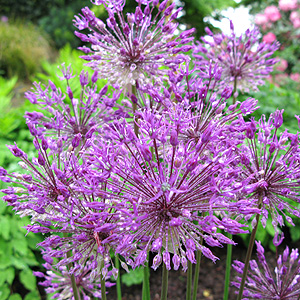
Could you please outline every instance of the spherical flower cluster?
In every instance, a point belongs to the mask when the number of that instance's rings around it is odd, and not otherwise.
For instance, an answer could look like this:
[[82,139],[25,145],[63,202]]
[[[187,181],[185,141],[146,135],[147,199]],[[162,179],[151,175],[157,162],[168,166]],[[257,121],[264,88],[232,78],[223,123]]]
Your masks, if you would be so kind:
[[72,79],[77,76],[72,74],[71,66],[66,68],[62,65],[63,76],[59,78],[67,84],[66,90],[63,94],[62,90],[49,80],[49,84],[46,86],[34,82],[35,90],[26,92],[25,95],[29,101],[45,111],[45,113],[39,112],[26,112],[25,117],[30,131],[32,135],[38,137],[45,134],[45,139],[48,143],[52,151],[62,151],[62,147],[83,148],[88,145],[88,141],[95,132],[99,131],[102,124],[116,118],[125,117],[130,116],[121,108],[115,110],[111,108],[117,106],[116,103],[120,95],[119,91],[108,92],[108,87],[104,86],[98,93],[97,88],[97,72],[94,72],[90,79],[87,72],[82,71],[79,77],[81,89],[79,93],[75,88],[72,91]]
[[[49,294],[53,294],[52,298],[54,299],[61,300],[74,299],[71,275],[66,266],[62,266],[58,268],[54,268],[52,265],[54,260],[46,254],[48,252],[44,251],[43,259],[47,262],[43,264],[46,270],[46,274],[38,271],[32,273],[36,276],[45,280],[39,283],[42,286],[46,287],[45,291]],[[101,281],[99,276],[93,276],[92,274],[94,270],[94,265],[88,261],[83,269],[80,273],[75,276],[75,282],[80,299],[86,300],[90,300],[94,297],[101,298]],[[109,282],[110,277],[113,273],[111,271],[107,273],[106,278],[105,286],[110,287],[114,285],[113,283]]]
[[207,27],[206,32],[213,40],[213,41],[203,38],[203,42],[208,45],[208,49],[202,44],[198,44],[193,53],[195,58],[199,60],[198,64],[202,66],[204,57],[206,60],[210,60],[222,68],[222,77],[223,81],[219,89],[224,89],[225,86],[229,85],[233,87],[235,92],[238,90],[244,91],[257,90],[257,86],[264,83],[263,79],[273,70],[273,66],[278,60],[270,58],[274,52],[278,49],[279,45],[277,42],[271,44],[259,43],[259,32],[257,28],[247,30],[245,34],[239,37],[235,34],[233,25],[231,21],[231,35],[219,34],[213,34]]
[[[107,79],[110,83],[114,83],[124,87],[138,83],[142,85],[149,83],[161,83],[166,74],[168,69],[175,70],[179,64],[185,62],[188,58],[183,53],[191,50],[192,46],[187,44],[193,40],[191,34],[195,31],[193,29],[182,32],[179,36],[174,36],[178,25],[173,21],[176,19],[181,8],[174,12],[175,3],[167,6],[168,1],[165,0],[159,4],[159,0],[148,1],[143,11],[140,0],[135,13],[127,13],[127,22],[122,12],[122,7],[112,10],[102,1],[99,2],[104,5],[109,15],[106,24],[95,16],[93,12],[87,7],[82,10],[82,15],[77,16],[74,22],[76,27],[80,30],[88,29],[92,32],[87,35],[77,32],[74,33],[85,42],[91,43],[91,48],[81,48],[87,55],[82,57],[89,61],[88,65],[99,72],[97,76]],[[159,11],[154,14],[157,6]]]
[[[269,300],[298,300],[300,296],[300,262],[298,249],[292,249],[291,254],[288,246],[278,258],[276,266],[273,273],[267,262],[264,253],[264,249],[260,242],[256,242],[257,250],[258,264],[256,260],[250,260],[250,268],[246,280],[245,288],[243,294],[243,300],[250,300],[258,299]],[[238,261],[234,261],[233,267],[239,274],[243,274],[244,263]],[[241,277],[236,276],[235,281],[231,284],[238,288],[240,287]]]
[[[17,146],[9,146],[11,152],[22,160],[22,166],[28,173],[23,175],[14,173],[10,174],[4,170],[0,171],[7,181],[13,181],[16,187],[1,190],[5,195],[2,199],[15,208],[21,216],[27,215],[31,216],[31,225],[26,226],[27,230],[35,233],[39,232],[51,234],[38,245],[47,248],[51,248],[48,252],[49,256],[62,258],[56,266],[61,266],[73,263],[71,270],[75,275],[83,269],[85,260],[89,260],[97,271],[106,274],[105,268],[100,269],[101,262],[112,265],[109,250],[118,246],[122,238],[122,228],[127,227],[122,216],[126,209],[125,203],[116,203],[112,197],[106,193],[105,182],[109,176],[109,170],[96,171],[87,173],[89,162],[83,161],[77,151],[66,151],[66,156],[48,156],[45,139],[41,143],[34,141],[39,149],[39,155],[30,162],[27,157]],[[72,254],[67,256],[68,252]]]
[[252,118],[250,122],[244,123],[241,118],[241,129],[245,131],[246,142],[239,149],[239,161],[242,167],[239,173],[239,179],[243,187],[242,194],[251,198],[256,199],[257,207],[262,209],[262,222],[264,227],[269,215],[271,216],[273,225],[276,230],[277,224],[284,226],[282,214],[286,218],[287,222],[293,224],[290,214],[300,217],[300,212],[297,206],[300,199],[299,196],[300,187],[299,183],[300,175],[300,160],[299,133],[295,134],[288,133],[287,130],[281,133],[278,139],[278,130],[281,126],[283,122],[282,111],[277,110],[267,121],[264,114],[258,123]]
[[173,254],[172,262],[175,270],[181,265],[186,271],[188,261],[195,263],[195,251],[199,250],[207,257],[213,260],[217,259],[212,253],[210,249],[203,245],[202,238],[207,245],[214,246],[220,246],[224,243],[234,243],[216,230],[221,228],[233,233],[242,232],[241,224],[228,218],[216,218],[212,212],[216,210],[234,209],[234,205],[230,205],[230,201],[224,201],[220,191],[226,188],[220,174],[221,167],[231,161],[230,150],[223,147],[215,147],[213,154],[209,147],[212,137],[209,133],[215,131],[214,127],[219,125],[210,123],[211,130],[207,130],[197,142],[184,143],[179,140],[178,134],[181,130],[180,125],[174,127],[167,116],[161,115],[154,111],[140,112],[139,129],[139,138],[137,138],[128,124],[124,123],[115,123],[112,127],[114,140],[119,139],[117,147],[112,145],[107,149],[103,146],[91,149],[90,155],[94,164],[103,168],[104,153],[109,153],[110,159],[104,159],[110,162],[111,176],[112,180],[107,182],[107,189],[115,189],[118,193],[120,200],[125,199],[131,204],[135,215],[135,221],[125,234],[127,236],[116,250],[126,257],[129,252],[133,257],[131,263],[134,267],[145,264],[149,250],[157,253],[151,266],[155,269],[163,262],[167,269],[171,269],[171,254]]

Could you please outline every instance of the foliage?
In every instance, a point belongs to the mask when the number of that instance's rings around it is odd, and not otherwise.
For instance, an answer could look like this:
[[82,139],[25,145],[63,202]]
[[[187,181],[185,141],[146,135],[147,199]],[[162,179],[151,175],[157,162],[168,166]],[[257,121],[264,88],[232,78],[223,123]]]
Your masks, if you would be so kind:
[[[14,213],[10,207],[6,207],[5,203],[0,202],[0,225],[1,229],[0,236],[0,300],[11,299],[17,300],[19,299],[36,300],[41,298],[37,290],[36,279],[32,273],[32,268],[40,265],[36,257],[36,244],[41,241],[41,236],[30,234],[26,235],[26,230],[22,227],[30,221],[28,217],[21,218]],[[33,148],[29,138],[30,135],[25,127],[23,115],[27,109],[30,110],[31,104],[26,103],[18,107],[14,107],[11,102],[13,97],[13,91],[17,82],[17,76],[8,80],[4,78],[0,77],[0,129],[0,164],[7,167],[11,171],[18,170],[17,160],[11,157],[10,153],[5,144],[11,144],[15,141],[30,152]],[[22,295],[16,293],[21,290],[16,290],[13,283],[17,281],[23,286],[22,290],[27,291],[27,295],[23,291]],[[4,183],[0,182],[0,188],[5,188]]]
[[143,269],[144,268],[140,267],[133,270],[129,270],[131,271],[122,275],[121,278],[122,283],[126,285],[127,286],[137,285],[142,283],[143,281],[144,276]]
[[4,78],[0,77],[0,125],[1,130],[0,133],[0,164],[4,166],[11,166],[16,165],[17,160],[10,156],[10,151],[7,149],[6,144],[11,144],[16,141],[17,141],[20,146],[25,147],[29,152],[32,148],[30,134],[28,133],[27,126],[25,125],[23,116],[26,110],[32,109],[32,105],[28,102],[23,103],[21,106],[13,106],[11,102],[13,97],[13,89],[15,88],[17,81],[17,77],[14,77],[8,80]]
[[300,101],[300,97],[299,93],[293,85],[295,83],[290,80],[289,85],[285,85],[285,87],[281,87],[274,84],[268,81],[266,81],[264,85],[259,88],[261,89],[257,92],[242,95],[237,99],[241,101],[248,97],[253,97],[259,100],[259,104],[260,108],[251,115],[258,120],[263,113],[267,117],[277,109],[281,109],[284,108],[283,121],[283,125],[291,132],[296,133],[299,129],[297,122],[294,116],[299,113]]
[[200,0],[186,0],[184,7],[184,15],[178,20],[184,24],[188,24],[188,27],[192,28],[196,28],[196,34],[197,38],[205,34],[204,28],[208,26],[213,27],[204,18],[209,16],[214,12],[218,12],[231,6],[232,7],[236,6],[236,2],[233,0],[214,0],[210,1]]
[[[61,73],[59,69],[63,63],[66,67],[72,64],[72,69],[75,74],[79,74],[83,70],[88,71],[91,76],[93,72],[90,68],[84,67],[84,61],[80,57],[82,54],[82,52],[74,49],[68,44],[58,51],[58,55],[55,62],[50,62],[45,59],[42,63],[42,72],[37,72],[33,78],[33,81],[38,81],[48,85],[48,80],[50,80],[56,85],[61,88],[65,88],[64,84],[59,78],[58,76],[61,76]],[[72,83],[72,78],[71,81]]]
[[19,291],[13,288],[13,282],[17,280],[21,283],[26,290],[31,293],[30,299],[35,300],[40,299],[40,295],[37,292],[36,278],[32,275],[32,268],[39,265],[35,252],[36,250],[36,244],[42,240],[39,235],[35,235],[30,233],[25,237],[26,231],[23,227],[31,221],[27,217],[22,219],[18,216],[8,207],[6,207],[5,203],[1,202],[0,205],[0,224],[1,228],[0,237],[0,299],[3,300],[13,297],[12,299],[24,299],[24,292],[22,295],[16,294],[10,295],[14,292],[18,292]]
[[[61,49],[60,48],[57,58],[55,62],[43,61],[42,64],[42,72],[37,73],[34,77],[33,80],[41,83],[47,85],[50,79],[55,85],[63,90],[67,89],[66,88],[66,83],[60,80],[61,72],[60,70],[63,66],[68,67],[70,64],[74,74],[80,74],[81,70],[87,71],[90,78],[94,72],[91,68],[84,66],[84,60],[80,57],[83,53],[80,51],[74,49],[68,44]],[[81,90],[80,82],[75,78],[70,78],[70,85],[72,86],[74,97],[78,97]],[[97,83],[99,90],[106,84],[106,80],[102,79],[98,79]]]
[[0,69],[4,70],[4,75],[9,76],[7,77],[17,76],[21,79],[28,79],[40,69],[40,64],[42,60],[49,59],[52,57],[52,50],[50,46],[48,37],[40,30],[35,26],[31,24],[26,24],[19,21],[13,23],[8,23],[0,22],[0,38],[1,42],[0,47]]
[[43,30],[49,34],[58,49],[68,43],[75,47],[79,46],[81,43],[73,34],[74,28],[72,24],[72,21],[74,14],[79,13],[81,6],[91,6],[91,1],[74,0],[76,1],[68,0],[47,0],[43,1],[33,0],[2,0],[0,10],[0,15],[5,15],[12,19],[17,17],[34,23],[40,26]]
[[[50,35],[58,49],[69,43],[73,48],[81,45],[81,41],[73,35],[74,29],[72,22],[74,15],[79,13],[81,7],[86,6],[91,7],[91,2],[87,0],[86,1],[78,0],[73,1],[69,0],[47,0],[43,1],[33,0],[3,0],[4,2],[0,9],[0,15],[5,15],[12,18],[19,17],[33,22],[38,25]],[[182,0],[180,5],[183,4],[184,8],[183,14],[178,21],[190,28],[197,28],[196,36],[198,37],[204,34],[204,27],[211,26],[204,18],[211,15],[214,10],[220,11],[228,7],[237,5],[234,0],[214,0],[210,1],[200,0]],[[131,12],[135,10],[136,0],[127,0],[124,12]],[[93,9],[99,19],[106,19],[107,15],[105,10],[99,7]]]
[[[82,6],[83,5],[81,0],[77,1],[72,1],[68,3],[68,1],[59,1],[64,3],[61,5],[53,5],[45,16],[38,21],[38,23],[41,27],[44,30],[51,36],[54,41],[57,48],[60,48],[64,46],[68,43],[74,48],[79,46],[83,43],[73,35],[74,29],[72,22],[75,14],[79,13]],[[92,4],[87,0],[84,6],[89,6]]]

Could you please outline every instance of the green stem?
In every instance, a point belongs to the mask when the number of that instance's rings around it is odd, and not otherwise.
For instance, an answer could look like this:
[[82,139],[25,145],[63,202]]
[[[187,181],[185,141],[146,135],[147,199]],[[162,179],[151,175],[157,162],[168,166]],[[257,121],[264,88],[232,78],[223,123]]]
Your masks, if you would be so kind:
[[161,299],[162,300],[167,300],[168,284],[168,271],[165,264],[163,262],[162,282]]
[[186,300],[191,300],[191,296],[192,282],[192,263],[189,261],[188,260],[188,264],[187,279],[186,296]]
[[120,267],[119,257],[118,254],[115,254],[115,267],[116,267],[118,271],[118,275],[116,283],[117,296],[117,300],[122,300],[121,284]]
[[[134,131],[137,137],[139,133],[139,128],[137,124],[137,120],[135,116],[134,117]],[[136,96],[137,96],[137,93],[136,86],[132,86],[131,89],[131,93]],[[135,115],[135,113],[137,109],[137,103],[134,103],[132,102],[133,115]]]
[[[230,277],[231,270],[232,256],[232,244],[227,244],[227,254],[226,265],[225,280],[224,293],[223,300],[228,300],[229,293]],[[227,237],[231,239],[232,239],[232,234],[228,233],[227,232]]]
[[[74,274],[69,275],[71,276],[71,280],[72,288],[73,292],[74,300],[80,300],[80,296],[78,290],[78,289],[75,278]],[[72,255],[70,251],[68,252],[67,253],[67,258],[70,258]],[[72,263],[69,263],[67,267],[69,271],[72,266]],[[64,238],[65,237],[68,237],[68,234],[67,233],[63,233]]]
[[197,292],[199,281],[200,265],[201,261],[202,251],[198,250],[196,254],[196,261],[197,261],[195,269],[194,277],[193,288],[192,300],[196,300],[197,298]]
[[245,265],[243,271],[242,278],[238,295],[237,300],[241,300],[243,295],[243,292],[247,275],[249,265],[252,252],[254,244],[256,232],[258,227],[259,219],[260,215],[258,213],[256,216],[256,223],[255,227],[252,231],[248,248],[245,261]]
[[71,276],[72,289],[73,291],[74,300],[80,300],[80,296],[78,292],[78,288],[77,287],[75,277],[73,273]]
[[233,95],[232,93],[233,97],[233,106],[236,102],[236,98],[235,95],[237,88],[237,79],[235,76],[234,82]]
[[147,264],[144,268],[143,266],[143,276],[144,274],[143,283],[143,295],[142,300],[151,300],[150,291],[150,281],[149,283],[150,277],[149,267]]
[[101,275],[100,273],[101,281],[101,298],[102,300],[106,300],[107,299],[106,296],[106,288],[105,284],[106,280],[105,281],[105,276],[103,276],[102,271],[102,270],[104,266],[104,262],[102,259],[101,264]]

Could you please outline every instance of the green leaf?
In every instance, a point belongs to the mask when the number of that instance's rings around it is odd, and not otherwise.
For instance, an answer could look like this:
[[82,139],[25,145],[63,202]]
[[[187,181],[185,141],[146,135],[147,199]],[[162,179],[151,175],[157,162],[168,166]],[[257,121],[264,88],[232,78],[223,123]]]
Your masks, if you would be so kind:
[[0,300],[7,300],[8,297],[10,293],[10,290],[8,286],[6,285],[2,286],[0,288]]
[[[4,282],[5,280],[8,284],[12,284],[12,283],[15,277],[15,269],[11,267],[1,272],[1,276],[0,277],[4,276]],[[1,283],[0,285],[1,287]]]
[[268,234],[272,236],[270,237],[274,237],[275,233],[275,232],[274,228],[272,224],[272,220],[273,219],[269,218],[266,223],[266,228],[265,228]]
[[37,290],[35,290],[29,293],[25,296],[24,300],[40,300],[41,298]]
[[11,264],[17,268],[18,269],[23,269],[27,267],[27,266],[24,262],[24,258],[13,256],[10,257],[11,263]]
[[6,240],[10,240],[10,227],[9,216],[2,216],[4,215],[0,216],[0,223],[1,233],[2,237]]
[[9,256],[4,256],[1,252],[0,254],[0,269],[5,269],[13,265],[11,260],[11,256],[7,257]]
[[21,255],[24,256],[26,256],[28,252],[28,246],[27,241],[25,236],[21,234],[19,234],[17,239],[14,240],[13,245],[13,249]]
[[[0,214],[3,214],[6,209],[6,205],[4,201],[0,201]],[[5,194],[1,193],[0,194],[1,199],[2,197],[2,196]]]
[[22,297],[18,294],[14,294],[12,295],[7,299],[10,300],[22,300]]
[[256,239],[260,241],[264,244],[264,241],[267,235],[267,232],[263,227],[261,223],[259,223],[258,228],[256,234]]
[[0,286],[2,286],[6,280],[5,276],[6,274],[6,270],[4,269],[5,270],[0,270]]
[[28,290],[32,291],[36,290],[36,277],[32,274],[32,270],[30,269],[25,269],[20,272],[19,277],[21,282]]
[[299,227],[291,227],[290,230],[291,237],[293,242],[294,242],[300,239],[300,232]]
[[143,267],[140,267],[135,269],[130,271],[130,272],[125,274],[121,276],[121,280],[124,285],[129,286],[140,284],[143,282],[143,276],[144,278],[143,271]]

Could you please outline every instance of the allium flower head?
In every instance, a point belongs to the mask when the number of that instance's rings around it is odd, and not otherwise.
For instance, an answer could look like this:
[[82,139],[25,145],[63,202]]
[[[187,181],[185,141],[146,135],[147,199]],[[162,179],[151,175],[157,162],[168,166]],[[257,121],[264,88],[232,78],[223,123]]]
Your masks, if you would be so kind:
[[[82,57],[90,62],[87,64],[99,72],[98,77],[107,79],[111,83],[115,83],[123,87],[130,85],[135,85],[137,81],[141,85],[154,82],[160,82],[167,73],[168,68],[176,68],[180,63],[185,62],[187,58],[180,53],[189,51],[193,46],[186,45],[194,39],[190,36],[194,31],[193,29],[182,32],[179,36],[175,36],[175,31],[178,25],[174,21],[181,9],[177,9],[174,13],[175,3],[167,5],[168,1],[165,0],[159,4],[159,0],[151,1],[140,1],[134,13],[128,13],[126,17],[124,16],[120,6],[116,9],[112,9],[104,3],[107,1],[100,1],[108,11],[109,17],[106,21],[106,24],[101,20],[95,17],[94,13],[87,7],[82,9],[82,15],[76,16],[74,23],[79,30],[88,29],[92,32],[87,35],[77,32],[74,33],[85,42],[91,43],[91,49],[85,47],[81,48],[87,55]],[[146,6],[143,9],[142,4]]]
[[[49,294],[54,294],[51,299],[64,300],[74,300],[74,297],[72,288],[71,275],[68,270],[66,266],[62,266],[58,268],[54,268],[52,264],[53,264],[54,260],[47,255],[47,251],[43,251],[44,254],[43,258],[47,261],[43,265],[47,270],[46,274],[39,272],[33,272],[34,275],[45,280],[39,283],[39,284],[47,288],[44,290]],[[92,276],[93,270],[93,263],[87,261],[85,266],[80,273],[75,276],[75,280],[78,291],[81,299],[86,300],[90,300],[94,297],[101,298],[101,285],[100,276]],[[114,285],[114,284],[108,281],[113,272],[109,271],[106,276],[106,287],[110,287]]]
[[283,125],[283,110],[274,112],[267,121],[264,116],[258,122],[253,119],[245,123],[241,122],[241,130],[245,130],[246,143],[244,143],[237,154],[242,167],[239,173],[239,179],[243,187],[242,196],[247,196],[256,199],[258,207],[262,209],[262,222],[264,226],[269,215],[272,217],[272,223],[275,228],[279,222],[280,227],[284,224],[282,216],[283,214],[289,223],[293,224],[291,217],[286,214],[285,211],[300,218],[300,210],[296,207],[300,200],[299,194],[300,188],[300,160],[299,133],[295,134],[288,133],[287,129],[278,136],[278,129]]
[[[300,262],[298,249],[292,249],[291,254],[288,246],[278,258],[276,266],[273,272],[271,270],[266,260],[264,253],[264,249],[261,244],[262,243],[256,241],[258,262],[255,260],[250,261],[250,269],[249,269],[243,294],[243,299],[248,300],[260,299],[267,300],[298,300],[300,295]],[[239,274],[243,274],[244,263],[238,261],[234,261],[233,267]],[[231,283],[238,288],[240,287],[241,277],[236,276],[235,281]]]
[[[36,141],[34,142],[40,149],[38,157],[29,162],[27,157],[22,156],[22,167],[27,170],[26,174],[6,173],[2,171],[3,177],[8,178],[15,184],[13,188],[3,189],[3,200],[13,207],[16,212],[22,216],[27,215],[31,216],[31,225],[26,226],[28,231],[33,232],[50,233],[46,239],[38,245],[47,248],[52,247],[48,252],[49,256],[62,258],[56,266],[64,266],[70,263],[75,263],[70,270],[75,274],[81,271],[84,266],[84,262],[88,260],[93,264],[94,272],[101,272],[105,275],[107,270],[99,268],[102,261],[113,266],[109,252],[111,248],[116,248],[122,238],[122,228],[126,227],[122,214],[127,211],[122,202],[116,202],[106,190],[105,183],[110,175],[109,170],[101,170],[93,171],[88,168],[90,163],[81,159],[77,151],[66,151],[65,156],[59,155],[48,156],[47,150]],[[66,259],[67,253],[72,253]]]
[[[241,232],[241,224],[227,218],[219,219],[213,215],[213,210],[221,210],[229,208],[229,203],[223,203],[219,194],[223,180],[218,178],[221,157],[230,161],[230,155],[224,151],[214,153],[215,159],[211,159],[210,155],[206,153],[206,146],[209,142],[210,136],[200,140],[195,148],[178,140],[178,128],[172,126],[168,118],[155,112],[146,111],[140,112],[139,139],[135,136],[131,127],[123,123],[116,123],[114,128],[115,134],[114,141],[120,140],[116,146],[112,145],[105,151],[112,156],[108,161],[111,166],[111,180],[107,182],[107,189],[114,188],[121,200],[125,199],[131,203],[135,218],[133,223],[127,230],[127,236],[116,250],[121,253],[137,253],[132,262],[133,266],[143,265],[147,257],[147,252],[152,251],[157,253],[151,266],[155,269],[163,262],[167,268],[171,268],[171,252],[173,256],[172,262],[175,270],[181,265],[185,271],[187,267],[187,259],[195,264],[195,250],[201,250],[204,255],[213,260],[217,259],[208,248],[200,242],[202,238],[209,246],[220,246],[224,243],[234,243],[216,230],[219,228],[225,229],[233,233]],[[102,165],[103,155],[103,150],[94,147],[91,154],[95,165]]]
[[[72,87],[71,79],[75,77],[72,73],[71,66],[66,68],[63,64],[62,69],[63,76],[59,79],[66,84],[66,89],[64,92],[52,82],[49,79],[49,84],[45,86],[35,83],[35,90],[24,94],[33,104],[37,105],[39,109],[43,109],[46,113],[36,112],[26,112],[25,116],[30,131],[33,136],[40,137],[42,134],[48,142],[51,149],[55,151],[54,147],[61,143],[65,149],[71,146],[75,148],[79,146],[84,148],[94,132],[99,131],[102,124],[110,120],[129,115],[121,109],[113,111],[112,107],[116,107],[116,102],[120,96],[120,92],[113,90],[108,93],[108,87],[104,86],[100,91],[97,91],[97,71],[90,78],[87,72],[82,71],[76,79],[80,81],[80,92]],[[61,151],[63,149],[56,149]]]
[[242,91],[257,90],[257,86],[264,83],[263,79],[267,77],[272,70],[274,64],[278,61],[269,57],[279,48],[279,44],[276,42],[272,44],[259,43],[259,30],[255,28],[247,30],[244,35],[236,36],[232,22],[231,23],[231,35],[219,34],[213,34],[207,27],[206,32],[212,39],[212,41],[202,37],[203,44],[199,43],[194,50],[194,57],[199,60],[199,65],[203,64],[203,59],[211,61],[218,64],[222,69],[222,77],[223,81],[220,88],[223,89],[225,86],[230,85],[234,88],[234,92],[238,90]]
[[[230,87],[226,87],[218,94],[215,92],[221,79],[222,69],[216,64],[202,65],[202,66],[189,74],[192,75],[188,83],[188,90],[187,94],[181,93],[182,99],[177,105],[172,104],[171,99],[168,106],[168,111],[173,122],[182,127],[178,134],[178,138],[186,142],[194,142],[196,145],[200,139],[204,139],[209,137],[214,145],[219,145],[216,140],[222,140],[229,143],[231,139],[232,145],[242,142],[239,140],[234,141],[234,134],[236,137],[236,131],[231,128],[239,115],[248,115],[257,109],[257,99],[249,98],[242,103],[238,102],[234,105],[230,105],[226,110],[226,101],[231,97],[233,89]],[[176,86],[179,86],[178,82],[176,80]],[[176,89],[172,88],[174,92]]]

